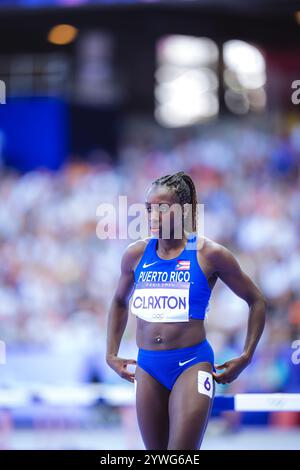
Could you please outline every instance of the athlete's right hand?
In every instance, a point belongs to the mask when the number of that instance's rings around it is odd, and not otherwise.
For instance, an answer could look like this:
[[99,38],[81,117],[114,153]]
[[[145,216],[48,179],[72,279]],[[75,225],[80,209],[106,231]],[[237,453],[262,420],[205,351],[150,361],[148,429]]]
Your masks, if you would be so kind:
[[108,356],[106,360],[107,364],[122,378],[128,381],[133,383],[134,381],[135,376],[135,372],[131,372],[127,370],[127,365],[132,364],[136,365],[137,361],[133,359],[127,359],[121,358],[117,356]]

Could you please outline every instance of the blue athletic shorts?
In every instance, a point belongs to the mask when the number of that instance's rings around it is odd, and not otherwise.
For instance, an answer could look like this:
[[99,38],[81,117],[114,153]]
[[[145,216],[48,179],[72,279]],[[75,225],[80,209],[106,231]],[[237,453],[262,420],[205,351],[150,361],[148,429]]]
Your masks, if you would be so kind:
[[153,350],[139,349],[138,351],[137,364],[168,389],[171,390],[176,380],[184,370],[199,362],[207,362],[211,363],[214,371],[214,352],[209,342],[206,339],[201,342],[190,347],[165,350]]

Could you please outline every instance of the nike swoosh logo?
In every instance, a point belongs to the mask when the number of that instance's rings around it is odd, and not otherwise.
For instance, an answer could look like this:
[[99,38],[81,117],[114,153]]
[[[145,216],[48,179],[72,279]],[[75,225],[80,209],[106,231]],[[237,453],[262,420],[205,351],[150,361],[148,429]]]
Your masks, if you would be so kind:
[[148,264],[144,263],[143,266],[143,268],[146,268],[158,262],[156,260],[155,262]]
[[183,362],[179,361],[179,366],[182,366],[191,361],[197,358],[195,357],[193,358]]

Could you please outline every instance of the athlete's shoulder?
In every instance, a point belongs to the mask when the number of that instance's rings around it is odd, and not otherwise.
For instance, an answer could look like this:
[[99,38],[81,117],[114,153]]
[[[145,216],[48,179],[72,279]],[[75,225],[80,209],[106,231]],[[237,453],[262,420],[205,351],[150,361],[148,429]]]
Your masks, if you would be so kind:
[[198,236],[197,239],[197,250],[208,256],[211,255],[211,256],[218,251],[219,247],[221,247],[221,245],[207,237],[203,236]]
[[132,271],[135,267],[143,254],[148,244],[152,237],[147,237],[145,238],[141,238],[129,244],[124,251],[122,256],[121,267],[122,271]]
[[233,253],[225,246],[215,241],[210,239],[207,237],[202,236],[197,238],[197,248],[198,252],[202,251],[201,252],[205,258],[216,270],[232,260],[234,257]]

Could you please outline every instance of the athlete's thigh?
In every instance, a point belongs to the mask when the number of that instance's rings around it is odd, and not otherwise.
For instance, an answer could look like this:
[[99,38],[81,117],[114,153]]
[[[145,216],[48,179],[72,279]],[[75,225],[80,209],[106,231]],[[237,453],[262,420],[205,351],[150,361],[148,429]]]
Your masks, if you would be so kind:
[[211,411],[215,388],[214,380],[211,374],[212,366],[207,362],[200,362],[184,370],[177,379],[170,394],[169,403],[169,418],[170,424],[168,449],[176,450],[177,449],[192,449],[196,450],[200,448],[204,434]]
[[168,402],[170,391],[143,369],[137,365],[135,374],[136,384],[136,405],[138,422],[141,433],[146,449],[166,449],[168,442],[169,425]]

